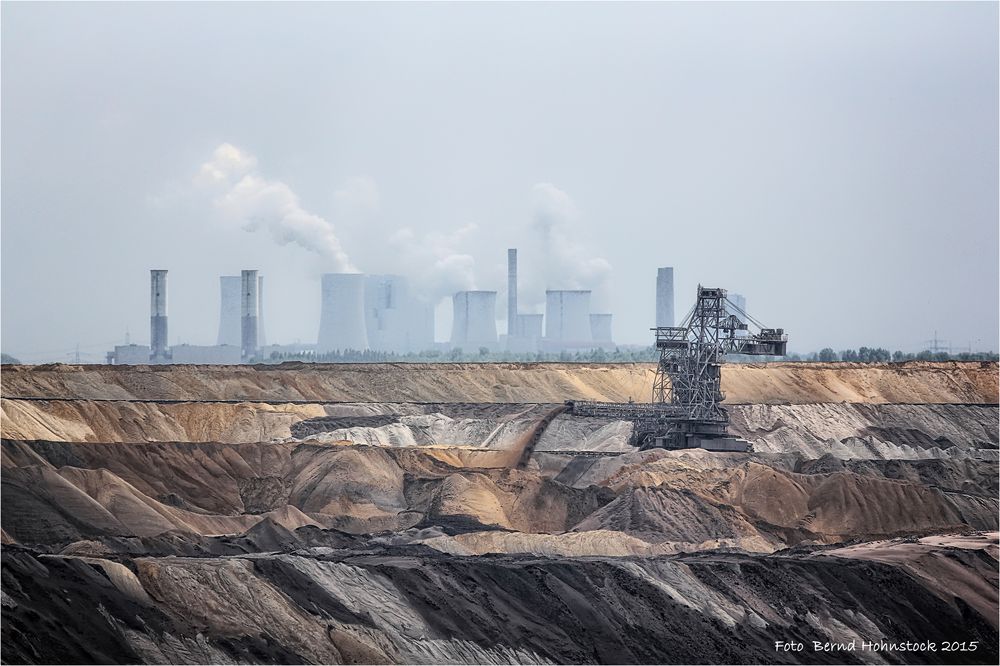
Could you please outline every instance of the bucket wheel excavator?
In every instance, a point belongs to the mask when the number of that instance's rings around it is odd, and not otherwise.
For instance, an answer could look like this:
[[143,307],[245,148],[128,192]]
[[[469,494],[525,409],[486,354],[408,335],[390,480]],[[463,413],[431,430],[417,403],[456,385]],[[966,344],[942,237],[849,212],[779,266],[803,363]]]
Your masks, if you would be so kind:
[[631,442],[641,448],[702,448],[719,451],[747,451],[749,442],[729,436],[729,415],[722,403],[725,397],[721,389],[721,365],[726,354],[757,356],[785,356],[788,339],[782,328],[766,328],[728,299],[726,289],[699,286],[695,305],[679,326],[652,328],[660,355],[655,375],[651,403],[600,403],[575,401],[570,404],[573,414],[628,419],[633,423]]

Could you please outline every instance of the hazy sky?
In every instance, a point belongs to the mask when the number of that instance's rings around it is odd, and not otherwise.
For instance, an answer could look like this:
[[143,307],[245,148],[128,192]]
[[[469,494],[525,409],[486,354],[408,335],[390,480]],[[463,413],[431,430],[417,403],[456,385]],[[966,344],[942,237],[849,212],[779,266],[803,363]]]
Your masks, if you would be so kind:
[[[555,4],[64,4],[2,3],[2,349],[25,360],[64,360],[77,343],[92,361],[130,330],[132,342],[148,342],[149,268],[169,268],[170,343],[214,344],[218,328],[219,276],[257,267],[265,277],[265,325],[269,340],[315,342],[319,319],[319,273],[343,269],[407,273],[431,295],[469,287],[500,290],[497,317],[504,320],[505,248],[520,247],[523,310],[540,307],[545,285],[595,288],[595,310],[614,312],[614,336],[622,343],[648,343],[657,266],[674,265],[678,315],[688,311],[698,282],[745,294],[749,312],[765,324],[787,328],[792,351],[872,345],[918,351],[935,332],[958,347],[998,348],[998,7],[997,3]],[[450,302],[442,302],[437,338],[449,336]]]

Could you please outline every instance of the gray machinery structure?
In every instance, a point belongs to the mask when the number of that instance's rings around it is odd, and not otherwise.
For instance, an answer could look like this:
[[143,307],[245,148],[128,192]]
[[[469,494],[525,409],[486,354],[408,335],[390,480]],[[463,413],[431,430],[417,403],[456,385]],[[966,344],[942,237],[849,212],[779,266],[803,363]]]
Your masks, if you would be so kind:
[[679,326],[659,326],[653,329],[660,356],[654,380],[651,403],[573,403],[573,414],[629,419],[633,421],[632,442],[642,448],[707,448],[713,450],[746,450],[747,444],[728,436],[729,416],[722,404],[724,396],[721,390],[721,364],[725,354],[782,356],[786,354],[787,338],[783,330],[764,327],[728,300],[725,289],[698,286],[696,305]]

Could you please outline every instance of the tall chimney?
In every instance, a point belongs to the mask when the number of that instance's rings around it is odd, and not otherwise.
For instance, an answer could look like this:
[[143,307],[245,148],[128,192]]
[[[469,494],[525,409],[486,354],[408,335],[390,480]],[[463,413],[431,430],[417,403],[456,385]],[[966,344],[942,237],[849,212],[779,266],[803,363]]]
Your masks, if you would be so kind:
[[674,326],[674,294],[673,271],[673,267],[663,267],[658,269],[656,287],[656,312],[655,325],[658,327],[670,327]]
[[150,341],[151,352],[150,359],[155,362],[163,362],[167,360],[168,333],[167,312],[167,270],[151,270]]
[[507,334],[511,337],[515,336],[517,332],[517,315],[518,311],[517,306],[517,248],[508,249],[508,287],[507,310]]
[[258,276],[256,270],[242,270],[241,275],[241,353],[243,361],[248,361],[256,355],[258,344],[258,310],[259,306],[258,293]]

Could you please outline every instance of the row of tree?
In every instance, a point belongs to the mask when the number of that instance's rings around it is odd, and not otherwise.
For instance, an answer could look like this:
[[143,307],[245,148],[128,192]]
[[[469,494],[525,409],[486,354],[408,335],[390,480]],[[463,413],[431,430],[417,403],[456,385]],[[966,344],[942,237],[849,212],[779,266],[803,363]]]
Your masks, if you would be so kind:
[[875,363],[917,361],[939,362],[954,361],[998,361],[998,354],[990,352],[966,352],[952,353],[941,351],[934,352],[930,350],[925,350],[918,353],[906,353],[899,350],[891,353],[887,349],[862,347],[857,350],[849,349],[838,352],[830,348],[825,348],[818,352],[802,357],[797,354],[790,355],[787,360],[830,362],[842,361],[846,362]]

